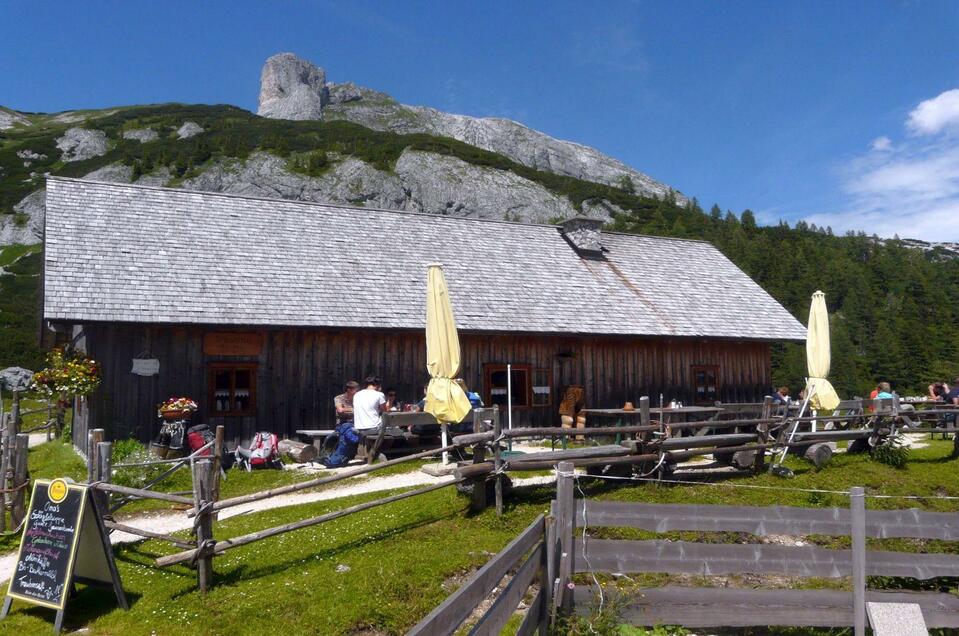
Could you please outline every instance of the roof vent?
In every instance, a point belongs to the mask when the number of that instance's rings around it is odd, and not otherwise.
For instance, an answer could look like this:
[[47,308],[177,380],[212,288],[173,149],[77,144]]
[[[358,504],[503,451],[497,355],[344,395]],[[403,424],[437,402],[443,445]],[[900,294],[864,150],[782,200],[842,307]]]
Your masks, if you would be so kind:
[[597,256],[602,253],[601,231],[604,221],[597,219],[577,216],[560,223],[561,230],[566,240],[581,254]]

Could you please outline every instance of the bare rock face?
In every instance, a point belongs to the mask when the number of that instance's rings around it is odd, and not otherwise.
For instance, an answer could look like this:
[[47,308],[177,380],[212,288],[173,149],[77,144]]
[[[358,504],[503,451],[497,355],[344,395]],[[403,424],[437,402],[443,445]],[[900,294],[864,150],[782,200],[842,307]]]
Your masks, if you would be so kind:
[[395,171],[410,194],[410,200],[405,209],[430,213],[491,219],[533,222],[542,222],[576,215],[577,211],[566,197],[556,195],[539,184],[521,177],[510,171],[472,165],[455,157],[406,149],[396,163]]
[[141,143],[145,143],[156,140],[158,137],[158,133],[151,128],[145,128],[141,129],[137,129],[127,130],[122,133],[122,137],[125,139],[131,139],[139,141]]
[[45,206],[45,189],[41,189],[30,194],[14,206],[14,215],[0,215],[0,246],[17,243],[22,244],[34,244],[42,241]]
[[13,128],[17,124],[27,126],[32,124],[27,117],[16,111],[0,107],[0,130]]
[[62,151],[61,159],[66,162],[81,161],[102,155],[107,152],[108,147],[106,134],[102,131],[75,127],[67,130],[64,135],[56,140],[57,148]]
[[222,192],[252,196],[355,205],[401,210],[406,200],[406,194],[400,181],[396,176],[379,170],[359,159],[349,158],[337,163],[319,177],[312,177],[291,171],[284,159],[265,152],[253,153],[246,161],[221,161],[194,178],[184,181],[182,186],[187,189]]
[[326,79],[324,70],[290,53],[281,53],[268,58],[261,73],[261,84],[257,115],[275,119],[302,120],[321,120],[323,113],[323,106],[326,100]]
[[204,129],[196,123],[191,121],[188,121],[183,123],[177,131],[177,135],[178,139],[187,139],[204,132]]

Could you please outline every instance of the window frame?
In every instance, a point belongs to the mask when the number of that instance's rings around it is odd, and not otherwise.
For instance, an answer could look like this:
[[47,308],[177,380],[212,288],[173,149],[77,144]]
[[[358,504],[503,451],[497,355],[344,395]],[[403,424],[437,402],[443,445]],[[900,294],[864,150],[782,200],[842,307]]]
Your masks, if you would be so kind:
[[[257,403],[257,380],[258,362],[209,362],[208,367],[208,406],[207,411],[211,417],[247,417],[256,415]],[[230,411],[215,411],[216,397],[216,374],[225,371],[230,371]],[[248,407],[242,410],[235,409],[236,391],[236,371],[248,371],[250,375],[250,399]]]
[[[713,364],[695,364],[691,366],[691,375],[693,394],[693,402],[697,405],[714,405],[719,398],[720,392],[720,382],[719,365]],[[699,385],[697,381],[697,374],[701,372],[708,374],[711,373],[713,378],[713,395],[712,399],[705,398],[699,399]],[[704,395],[709,395],[708,391],[709,383],[705,384]]]
[[[512,405],[513,409],[520,410],[547,408],[552,405],[552,370],[547,367],[538,367],[528,364],[513,364],[485,363],[483,367],[483,395],[484,403],[491,406],[495,404],[492,393],[493,386],[492,379],[493,374],[499,372],[506,372],[509,367],[513,373],[518,371],[525,374],[526,384],[523,388],[525,395],[525,404],[521,405],[515,403]],[[546,398],[546,402],[539,404],[534,403],[535,395],[533,386],[543,386],[534,384],[534,376],[538,373],[545,374],[550,390]],[[513,387],[514,396],[518,393],[515,383]]]

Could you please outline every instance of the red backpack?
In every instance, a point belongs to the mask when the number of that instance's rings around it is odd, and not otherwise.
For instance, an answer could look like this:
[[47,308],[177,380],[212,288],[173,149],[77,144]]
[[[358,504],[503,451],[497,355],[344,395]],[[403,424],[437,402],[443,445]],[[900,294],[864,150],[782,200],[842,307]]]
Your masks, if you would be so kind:
[[237,458],[239,462],[246,465],[248,469],[257,468],[269,468],[278,467],[280,463],[279,459],[278,438],[276,434],[268,432],[259,432],[254,435],[249,449],[242,453],[242,449],[238,449]]

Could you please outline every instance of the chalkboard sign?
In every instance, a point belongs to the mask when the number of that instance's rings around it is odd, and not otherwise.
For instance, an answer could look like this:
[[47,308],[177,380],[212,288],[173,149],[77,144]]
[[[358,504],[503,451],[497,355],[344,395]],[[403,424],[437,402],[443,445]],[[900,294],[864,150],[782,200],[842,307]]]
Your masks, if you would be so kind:
[[121,606],[126,610],[127,604],[113,557],[112,548],[88,486],[70,483],[58,478],[52,481],[38,480],[34,484],[28,513],[14,570],[0,616],[5,617],[10,607],[11,599],[17,599],[58,610],[55,629],[59,631],[67,599],[75,581],[91,584],[109,585],[114,588]]

